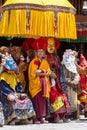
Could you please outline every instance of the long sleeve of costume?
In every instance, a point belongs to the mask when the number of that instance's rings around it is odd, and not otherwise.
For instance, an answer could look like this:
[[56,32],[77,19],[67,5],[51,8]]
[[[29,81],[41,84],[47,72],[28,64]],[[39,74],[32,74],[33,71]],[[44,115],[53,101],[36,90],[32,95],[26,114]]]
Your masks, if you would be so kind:
[[24,90],[21,83],[19,82],[16,87],[16,92],[19,93],[24,93]]
[[71,74],[66,68],[64,64],[63,65],[63,70],[65,78],[65,79],[67,85],[70,81],[71,83]]
[[63,67],[61,63],[60,62],[59,69],[59,73],[60,77],[59,75],[60,79],[60,83],[62,87],[63,91],[67,93],[68,90],[67,89],[65,77],[63,70]]
[[1,80],[0,83],[0,92],[6,99],[9,94],[13,94],[14,96],[14,91],[9,87],[9,83],[8,85],[4,80]]
[[67,83],[75,84],[75,85],[79,83],[80,79],[80,77],[78,73],[73,73],[67,70],[65,66],[63,64],[63,68],[66,82]]
[[73,81],[74,84],[78,84],[80,80],[80,77],[78,73],[76,73],[74,78]]
[[6,97],[10,94],[14,95],[15,92],[19,93],[23,93],[24,91],[21,84],[18,79],[16,75],[14,74],[10,74],[6,72],[3,72],[0,76],[0,93],[4,94],[2,95]]

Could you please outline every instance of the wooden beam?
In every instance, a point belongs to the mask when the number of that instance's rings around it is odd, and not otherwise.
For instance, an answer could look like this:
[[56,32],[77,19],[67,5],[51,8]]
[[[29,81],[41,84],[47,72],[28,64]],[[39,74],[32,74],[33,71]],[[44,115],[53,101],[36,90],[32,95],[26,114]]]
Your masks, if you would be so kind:
[[2,12],[2,6],[0,6],[0,15]]
[[2,0],[2,6],[4,4],[6,0]]
[[76,22],[82,22],[80,23],[87,22],[87,15],[76,15]]

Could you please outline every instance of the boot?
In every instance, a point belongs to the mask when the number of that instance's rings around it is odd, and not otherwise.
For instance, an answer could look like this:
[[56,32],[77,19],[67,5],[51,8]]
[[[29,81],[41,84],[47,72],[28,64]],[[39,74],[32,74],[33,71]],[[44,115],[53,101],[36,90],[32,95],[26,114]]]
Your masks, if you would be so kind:
[[33,121],[33,124],[40,124],[40,122],[36,117]]
[[41,125],[42,124],[47,123],[49,122],[44,119],[46,118],[40,118]]

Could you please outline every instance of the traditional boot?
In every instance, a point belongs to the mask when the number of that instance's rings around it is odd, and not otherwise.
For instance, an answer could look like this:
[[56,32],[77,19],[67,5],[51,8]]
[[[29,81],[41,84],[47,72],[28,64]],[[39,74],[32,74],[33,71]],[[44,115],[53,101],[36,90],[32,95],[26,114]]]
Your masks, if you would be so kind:
[[33,121],[33,124],[40,124],[41,123],[36,117]]
[[45,120],[46,119],[42,117],[43,118],[40,118],[41,125],[42,124],[47,123],[49,122]]
[[59,113],[54,113],[54,123],[63,123],[63,120],[61,119],[60,118],[58,114]]

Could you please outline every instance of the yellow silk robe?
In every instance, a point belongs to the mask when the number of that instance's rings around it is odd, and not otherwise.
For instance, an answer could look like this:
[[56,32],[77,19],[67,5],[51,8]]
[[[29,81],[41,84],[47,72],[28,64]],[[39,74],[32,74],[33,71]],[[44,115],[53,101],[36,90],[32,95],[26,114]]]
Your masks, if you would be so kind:
[[[36,75],[35,71],[38,69],[38,58],[37,57],[33,59],[29,65],[28,73],[29,81],[29,91],[31,95],[32,99],[34,97],[42,90],[41,87],[40,77]],[[50,74],[50,70],[51,71],[48,63],[44,58],[41,63],[39,68],[40,70],[44,70],[44,72],[49,72]],[[44,95],[44,97],[49,98],[50,88],[50,82],[49,77],[45,77],[46,83],[46,95]]]

